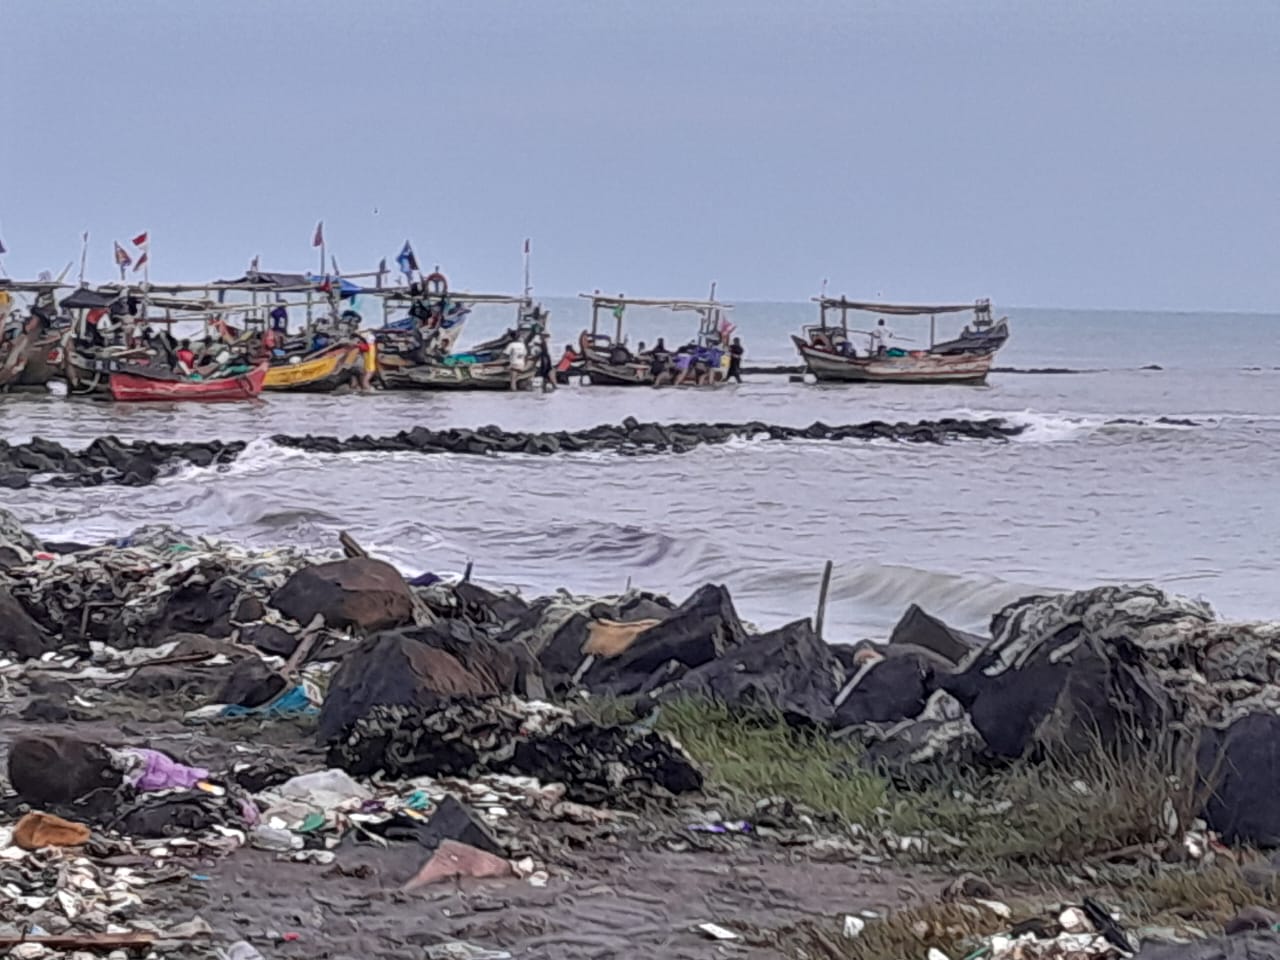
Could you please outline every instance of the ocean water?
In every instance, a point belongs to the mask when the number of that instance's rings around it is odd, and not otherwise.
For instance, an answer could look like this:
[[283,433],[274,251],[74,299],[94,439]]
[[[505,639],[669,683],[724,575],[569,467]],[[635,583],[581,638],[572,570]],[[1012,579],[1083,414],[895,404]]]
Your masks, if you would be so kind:
[[[716,391],[568,387],[549,394],[377,394],[370,396],[270,396],[260,403],[226,406],[122,406],[41,396],[0,397],[0,435],[12,441],[40,435],[80,447],[101,434],[153,439],[242,439],[254,441],[238,463],[219,471],[184,468],[151,488],[0,491],[0,502],[46,537],[97,539],[157,521],[265,547],[284,542],[330,547],[341,529],[409,572],[456,570],[473,560],[477,579],[532,592],[617,592],[629,583],[682,596],[707,580],[728,584],[744,617],[767,626],[813,613],[823,562],[836,563],[827,623],[832,640],[883,636],[912,601],[964,628],[981,629],[1001,604],[1032,591],[1144,580],[1208,599],[1226,616],[1255,619],[1280,614],[1280,517],[1274,494],[1280,455],[1280,316],[1014,309],[1009,314],[1013,336],[997,363],[1022,371],[1057,367],[1074,373],[995,372],[986,386],[807,385],[764,374]],[[435,428],[495,423],[507,429],[569,429],[630,417],[663,421],[847,422],[1000,415],[1029,428],[1010,443],[962,442],[930,447],[909,444],[740,441],[687,454],[629,458],[610,454],[495,458],[394,454],[329,456],[282,450],[265,441],[272,433],[382,434],[421,424]],[[794,363],[789,334],[816,317],[811,304],[741,304],[734,314],[752,364]],[[626,315],[629,338],[674,344],[693,332],[693,318],[634,311]],[[549,300],[555,341],[573,340],[589,317],[581,300]],[[482,309],[471,320],[462,344],[500,332],[509,315]],[[898,335],[928,340],[928,322],[893,319]],[[1159,417],[1193,420],[1194,426],[1156,424]]]

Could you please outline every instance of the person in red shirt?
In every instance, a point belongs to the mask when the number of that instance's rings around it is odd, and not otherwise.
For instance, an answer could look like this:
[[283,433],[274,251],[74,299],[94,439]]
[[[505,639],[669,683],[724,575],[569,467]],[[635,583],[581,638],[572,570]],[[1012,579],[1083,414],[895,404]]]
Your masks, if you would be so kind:
[[184,368],[186,372],[190,372],[194,367],[195,356],[193,352],[190,348],[190,341],[185,339],[181,342],[180,349],[175,353],[180,366]]

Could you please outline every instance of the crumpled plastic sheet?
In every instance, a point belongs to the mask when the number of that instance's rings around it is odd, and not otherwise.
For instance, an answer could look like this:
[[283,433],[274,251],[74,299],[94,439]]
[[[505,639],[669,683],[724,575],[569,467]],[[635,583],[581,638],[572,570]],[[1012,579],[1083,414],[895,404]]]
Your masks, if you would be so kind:
[[210,776],[208,769],[181,764],[162,752],[147,748],[128,748],[112,753],[122,756],[131,768],[125,777],[125,782],[144,792],[172,789],[189,789]]

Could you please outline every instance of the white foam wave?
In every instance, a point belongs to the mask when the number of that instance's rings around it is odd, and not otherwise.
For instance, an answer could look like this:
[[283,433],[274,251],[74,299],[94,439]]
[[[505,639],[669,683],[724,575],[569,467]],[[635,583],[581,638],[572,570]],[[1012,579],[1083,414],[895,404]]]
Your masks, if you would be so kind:
[[891,627],[912,602],[958,628],[985,634],[993,614],[1009,603],[1028,595],[1061,592],[1062,588],[1047,587],[1012,581],[989,575],[948,573],[895,564],[865,563],[835,573],[831,595],[834,602],[851,603],[866,611],[869,618]]

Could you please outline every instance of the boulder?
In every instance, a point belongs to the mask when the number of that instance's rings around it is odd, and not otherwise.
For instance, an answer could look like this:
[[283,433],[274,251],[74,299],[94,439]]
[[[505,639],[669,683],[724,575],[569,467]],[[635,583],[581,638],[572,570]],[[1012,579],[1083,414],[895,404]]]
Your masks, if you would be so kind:
[[1240,718],[1224,730],[1208,728],[1201,732],[1197,753],[1197,769],[1208,798],[1201,816],[1227,843],[1269,848],[1280,847],[1280,806],[1275,802],[1280,793],[1280,716],[1259,713]]
[[39,735],[17,737],[10,744],[8,760],[8,778],[12,787],[22,800],[34,807],[52,808],[65,807],[97,796],[107,802],[122,782],[122,774],[114,765],[107,749],[98,743],[67,736]]
[[937,675],[946,672],[947,661],[926,649],[904,645],[899,647],[889,646],[864,650],[865,659],[858,661],[857,669],[841,692],[843,698],[835,709],[834,723],[838,728],[866,723],[895,722],[918,717],[934,689]]
[[286,681],[258,657],[246,657],[235,664],[230,673],[213,698],[213,702],[238,705],[250,708],[261,706],[273,700],[283,692],[287,686]]
[[298,636],[276,625],[268,623],[255,623],[241,628],[239,638],[242,643],[246,643],[267,654],[288,659],[294,652],[300,642]]
[[791,723],[823,726],[832,720],[834,699],[843,673],[829,647],[815,634],[808,618],[767,633],[750,637],[718,658],[690,670],[662,691],[661,696],[694,696],[721,703],[738,710],[755,710],[779,713]]
[[929,614],[916,604],[911,604],[893,630],[888,642],[891,646],[905,644],[932,650],[953,664],[959,664],[967,655],[985,645],[986,640],[982,637],[952,628],[941,620]]
[[515,645],[501,645],[475,637],[468,642],[438,625],[411,631],[381,633],[367,640],[348,655],[334,673],[318,718],[317,736],[321,743],[333,740],[378,706],[437,708],[457,699],[469,699],[516,692],[521,683],[522,668]]
[[599,659],[585,674],[582,685],[593,692],[618,696],[634,694],[644,688],[651,675],[671,662],[690,668],[702,666],[742,643],[747,635],[733,606],[729,592],[724,586],[708,584],[700,588],[660,623],[639,635],[625,651],[616,657]]
[[284,615],[302,624],[309,624],[316,615],[323,615],[326,625],[371,632],[408,624],[414,620],[413,596],[410,589],[398,571],[388,563],[368,557],[359,557],[314,565],[299,570],[275,592],[270,603]]
[[0,586],[0,655],[29,659],[35,659],[50,651],[57,649],[58,642],[56,637],[48,633],[33,619],[29,616],[21,605],[4,587]]

